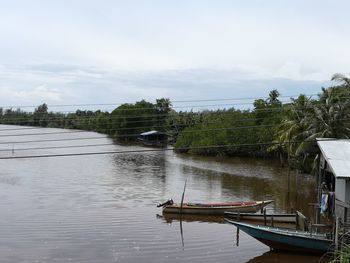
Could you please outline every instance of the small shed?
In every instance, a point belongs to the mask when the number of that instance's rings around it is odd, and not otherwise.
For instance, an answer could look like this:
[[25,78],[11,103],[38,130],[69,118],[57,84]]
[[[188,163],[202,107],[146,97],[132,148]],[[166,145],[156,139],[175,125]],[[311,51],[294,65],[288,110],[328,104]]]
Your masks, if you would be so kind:
[[144,145],[148,146],[152,146],[163,147],[167,145],[168,139],[168,135],[165,133],[159,131],[153,130],[151,131],[145,132],[140,134],[138,138],[138,140],[142,142]]
[[317,139],[317,143],[321,151],[319,166],[318,187],[319,198],[321,205],[321,212],[322,210],[323,194],[329,193],[329,197],[333,197],[328,200],[331,207],[329,212],[334,216],[340,218],[343,223],[348,224],[350,223],[350,140],[346,139]]

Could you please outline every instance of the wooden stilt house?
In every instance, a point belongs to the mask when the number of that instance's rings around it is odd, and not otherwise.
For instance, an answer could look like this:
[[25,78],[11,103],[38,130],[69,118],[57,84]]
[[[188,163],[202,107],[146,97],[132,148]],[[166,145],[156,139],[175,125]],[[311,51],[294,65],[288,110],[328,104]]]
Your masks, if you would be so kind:
[[350,226],[350,140],[344,139],[339,140],[335,139],[317,139],[317,143],[320,149],[321,153],[319,165],[318,184],[318,194],[321,213],[327,213],[333,216],[340,219],[344,226]]
[[138,136],[138,140],[144,145],[149,146],[164,147],[167,145],[168,141],[168,135],[165,133],[153,130],[151,131],[150,131],[142,133]]

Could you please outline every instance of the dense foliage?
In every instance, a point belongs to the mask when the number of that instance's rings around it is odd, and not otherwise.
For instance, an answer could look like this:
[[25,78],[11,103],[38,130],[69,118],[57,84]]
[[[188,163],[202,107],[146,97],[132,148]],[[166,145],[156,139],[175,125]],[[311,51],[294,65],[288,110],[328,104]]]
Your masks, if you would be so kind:
[[121,142],[135,142],[139,134],[146,131],[155,130],[166,132],[172,139],[175,148],[180,151],[204,155],[252,156],[257,157],[271,157],[280,158],[281,161],[300,168],[310,169],[310,165],[316,155],[315,138],[350,138],[350,79],[343,75],[337,74],[332,78],[339,85],[322,89],[317,100],[303,95],[284,104],[279,100],[280,95],[277,90],[272,90],[266,99],[255,99],[253,110],[228,109],[195,112],[191,111],[178,112],[172,109],[172,105],[169,99],[161,98],[152,103],[143,100],[132,104],[123,104],[111,112],[77,110],[76,112],[67,114],[55,112],[49,112],[45,103],[37,107],[34,112],[26,112],[19,109],[0,109],[0,123],[7,124],[89,130],[107,134]]

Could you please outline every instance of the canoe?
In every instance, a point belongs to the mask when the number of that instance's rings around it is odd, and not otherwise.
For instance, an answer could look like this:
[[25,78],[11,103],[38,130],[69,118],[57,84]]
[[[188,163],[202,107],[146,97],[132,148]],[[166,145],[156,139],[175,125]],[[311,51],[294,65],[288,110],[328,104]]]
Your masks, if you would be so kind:
[[297,214],[295,213],[290,214],[282,213],[265,214],[263,213],[245,213],[235,212],[225,211],[224,214],[225,217],[231,219],[239,221],[241,220],[258,221],[264,221],[269,223],[273,221],[273,222],[282,223],[291,223],[296,224],[297,222]]
[[241,202],[214,203],[183,203],[182,208],[180,204],[167,204],[163,206],[163,213],[192,214],[217,215],[222,215],[223,217],[225,211],[233,211],[245,213],[252,213],[256,212],[260,210],[269,204],[273,202],[273,200],[269,200],[267,201],[263,201]]
[[225,219],[228,222],[234,225],[239,229],[263,243],[271,248],[275,250],[279,250],[303,253],[315,253],[319,254],[327,252],[333,242],[327,234],[319,234],[303,231],[299,231],[287,229],[249,224]]

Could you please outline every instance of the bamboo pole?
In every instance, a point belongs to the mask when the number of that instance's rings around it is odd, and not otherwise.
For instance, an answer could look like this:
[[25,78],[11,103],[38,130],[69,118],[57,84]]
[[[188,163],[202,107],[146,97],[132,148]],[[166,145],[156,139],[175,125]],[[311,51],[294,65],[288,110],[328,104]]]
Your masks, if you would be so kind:
[[185,183],[182,195],[180,207],[180,214],[182,214],[183,201],[184,199],[185,191],[187,182],[187,178],[185,181]]

